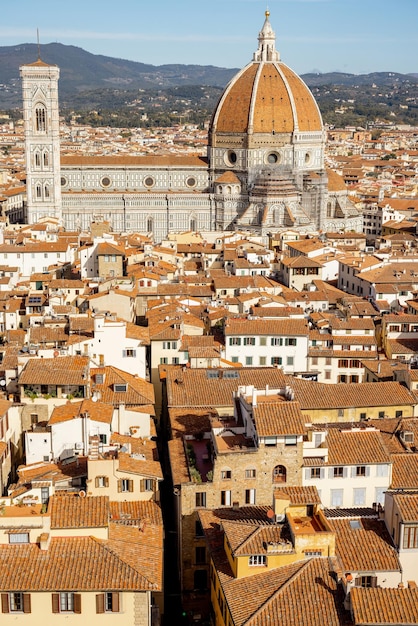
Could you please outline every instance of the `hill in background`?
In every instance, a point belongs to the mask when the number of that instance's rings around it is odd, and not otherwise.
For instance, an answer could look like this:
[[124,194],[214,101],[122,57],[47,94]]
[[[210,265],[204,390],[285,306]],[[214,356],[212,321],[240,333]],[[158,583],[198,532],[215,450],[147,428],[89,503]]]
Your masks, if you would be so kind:
[[[200,125],[209,117],[224,87],[239,69],[210,66],[171,64],[157,66],[89,53],[81,48],[57,43],[41,45],[41,59],[60,68],[59,90],[61,111],[65,114],[71,111],[83,112],[84,122],[89,124],[131,126],[139,125],[144,115],[148,116],[147,125],[168,125],[176,119],[184,117]],[[381,72],[362,75],[335,72],[331,73],[311,73],[302,75],[318,102],[325,122],[340,125],[349,124],[364,125],[376,119],[382,119],[394,123],[418,125],[418,76],[414,74],[407,75],[391,72]],[[21,65],[33,63],[38,58],[38,47],[34,43],[0,48],[0,110],[21,109],[21,86],[19,71]],[[100,114],[84,115],[91,110],[100,110]]]

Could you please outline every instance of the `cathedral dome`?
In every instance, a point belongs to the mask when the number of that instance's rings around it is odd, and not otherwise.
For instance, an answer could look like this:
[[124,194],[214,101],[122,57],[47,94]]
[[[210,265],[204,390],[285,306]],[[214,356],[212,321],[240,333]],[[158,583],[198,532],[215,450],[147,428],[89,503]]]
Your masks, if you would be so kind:
[[323,132],[323,127],[321,114],[314,98],[308,87],[298,75],[280,60],[279,54],[275,48],[275,34],[271,27],[267,11],[266,18],[258,38],[259,46],[251,62],[232,79],[226,88],[217,106],[212,119],[210,135],[213,143],[217,134],[264,135],[290,134],[300,132]]

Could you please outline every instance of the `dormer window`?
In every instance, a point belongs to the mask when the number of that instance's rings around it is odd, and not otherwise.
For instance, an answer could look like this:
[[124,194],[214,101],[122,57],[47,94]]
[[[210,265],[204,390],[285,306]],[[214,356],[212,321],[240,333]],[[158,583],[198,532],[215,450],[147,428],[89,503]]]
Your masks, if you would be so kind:
[[115,383],[113,387],[114,392],[126,392],[127,390],[127,384],[125,383]]

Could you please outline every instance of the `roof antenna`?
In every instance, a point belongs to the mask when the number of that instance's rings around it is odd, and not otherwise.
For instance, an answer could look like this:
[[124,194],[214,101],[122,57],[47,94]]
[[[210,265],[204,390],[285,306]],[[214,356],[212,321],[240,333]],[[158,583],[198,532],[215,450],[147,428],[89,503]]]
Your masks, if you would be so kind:
[[38,55],[38,61],[42,60],[41,59],[40,48],[39,29],[39,28],[37,28],[37,39]]

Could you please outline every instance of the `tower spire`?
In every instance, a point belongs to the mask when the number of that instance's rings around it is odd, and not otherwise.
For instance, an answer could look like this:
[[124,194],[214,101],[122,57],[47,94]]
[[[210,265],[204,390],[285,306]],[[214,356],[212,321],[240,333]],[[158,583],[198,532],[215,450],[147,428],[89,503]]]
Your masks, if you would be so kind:
[[258,43],[259,41],[258,50],[254,53],[253,60],[256,61],[263,61],[276,62],[280,61],[280,55],[275,46],[275,34],[271,26],[269,18],[271,12],[267,9],[265,12],[265,19],[264,24],[258,36]]
[[37,28],[37,39],[38,57],[38,61],[42,60],[41,59],[40,48],[40,41],[39,32],[39,28]]

